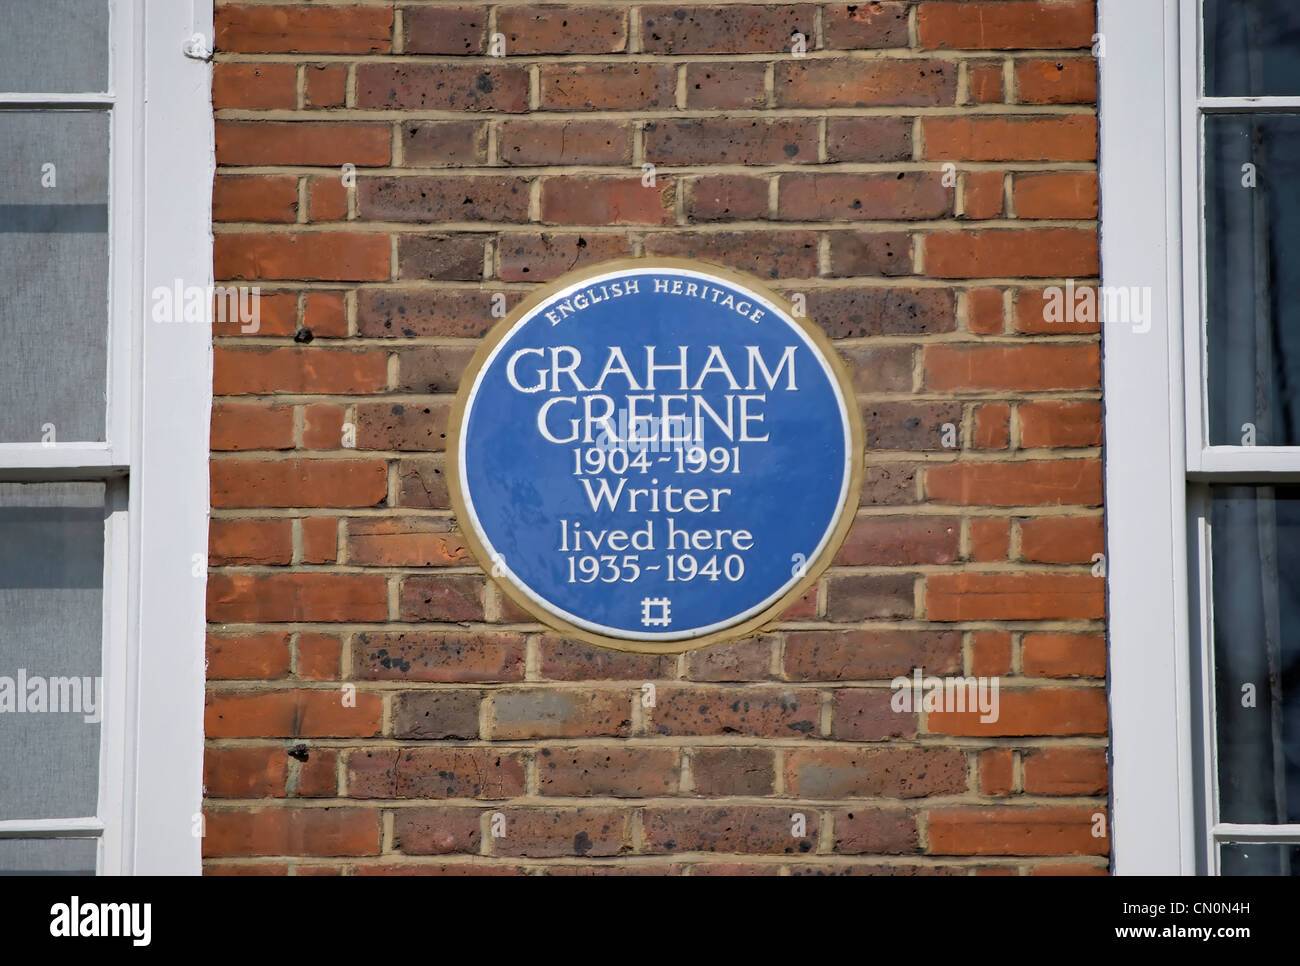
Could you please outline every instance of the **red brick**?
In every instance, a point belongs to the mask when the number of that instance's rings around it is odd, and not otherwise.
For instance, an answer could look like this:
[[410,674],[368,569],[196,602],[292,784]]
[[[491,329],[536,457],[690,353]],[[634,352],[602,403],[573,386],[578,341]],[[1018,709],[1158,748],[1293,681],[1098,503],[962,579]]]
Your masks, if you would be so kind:
[[383,460],[349,460],[303,460],[281,461],[225,460],[213,462],[210,467],[212,506],[217,507],[281,507],[304,506],[336,507],[380,505],[385,501],[387,490],[387,467]]
[[731,747],[715,748],[695,748],[691,758],[691,772],[695,794],[701,796],[765,796],[773,794],[775,778],[774,752],[770,749]]
[[775,6],[744,5],[676,7],[672,6],[648,6],[640,8],[642,48],[648,54],[754,53],[790,51],[791,37],[795,32],[803,33],[809,50],[814,46],[814,7],[810,4],[790,4]]
[[814,118],[791,118],[772,120],[753,118],[710,118],[653,119],[644,125],[644,155],[647,160],[657,164],[684,165],[717,164],[817,164],[818,125]]
[[284,519],[219,519],[211,520],[209,538],[209,561],[212,566],[246,565],[281,565],[289,563],[292,554],[291,521]]
[[[409,54],[477,55],[486,53],[486,33],[488,10],[484,5],[465,4],[453,6],[423,7],[403,7],[403,51]],[[515,53],[507,47],[507,53]]]
[[405,351],[399,354],[399,372],[396,388],[407,392],[426,393],[456,392],[463,373],[474,352],[474,345],[458,345],[454,346],[431,346]]
[[1003,65],[1001,61],[987,61],[983,62],[969,62],[967,71],[969,98],[971,103],[978,104],[1000,103],[1003,99]]
[[392,8],[377,6],[322,7],[306,8],[299,6],[221,6],[216,9],[216,47],[218,51],[246,53],[258,52],[291,53],[387,53],[391,48]]
[[964,203],[964,218],[970,220],[982,220],[1000,218],[1003,212],[1003,185],[1004,177],[1002,171],[968,171],[963,177]]
[[1020,520],[1020,556],[1027,561],[1049,563],[1091,563],[1094,554],[1103,553],[1105,537],[1102,517],[1033,517]]
[[624,165],[631,162],[632,130],[628,122],[604,120],[574,120],[566,118],[560,121],[506,120],[499,125],[498,153],[503,163],[523,165],[561,165],[578,164],[601,165]]
[[273,574],[210,574],[207,590],[209,620],[220,622],[353,622],[387,620],[386,580],[376,576],[299,573]]
[[467,575],[407,577],[402,581],[399,602],[401,619],[408,621],[462,622],[483,621],[483,616],[485,585],[481,577]]
[[826,615],[828,620],[839,622],[890,619],[911,619],[914,615],[914,579],[912,574],[875,574],[834,575],[826,580]]
[[557,680],[616,680],[637,682],[638,690],[641,683],[674,676],[677,660],[675,656],[618,651],[552,635],[544,635],[538,641],[541,677]]
[[1084,334],[1100,332],[1100,315],[1096,287],[1088,284],[1075,285],[1071,303],[1066,297],[1070,286],[1048,286],[1044,288],[1021,288],[1016,293],[1013,306],[1013,315],[1016,331],[1028,334]]
[[442,798],[507,799],[525,794],[525,760],[516,752],[504,752],[493,748],[418,746],[401,748],[355,749],[347,757],[347,781],[350,795],[359,798],[405,799]]
[[288,757],[281,746],[205,748],[203,780],[205,796],[213,798],[276,798],[285,797]]
[[765,76],[766,65],[754,62],[722,63],[698,62],[687,64],[686,83],[686,106],[691,109],[756,109],[766,106]]
[[834,116],[826,119],[827,160],[833,161],[882,162],[911,160],[913,152],[912,141],[912,119],[905,117],[881,116]]
[[923,356],[926,387],[937,392],[963,392],[997,390],[1030,391],[1080,389],[1094,389],[1100,387],[1100,368],[1099,347],[1095,344],[1082,345],[1032,345],[1011,347],[999,346],[932,345],[926,347]]
[[205,732],[209,738],[269,737],[375,737],[381,732],[382,698],[378,693],[356,692],[354,707],[343,704],[344,692],[340,689],[328,688],[319,690],[216,693],[209,692],[205,704]]
[[668,179],[658,179],[655,186],[645,186],[639,178],[597,178],[577,176],[557,176],[543,179],[541,193],[541,217],[544,222],[555,224],[594,225],[670,225],[674,218],[674,182]]
[[342,183],[341,178],[332,176],[324,178],[311,178],[308,183],[308,214],[311,222],[324,222],[345,220],[348,215],[348,190]]
[[677,794],[680,780],[679,770],[680,752],[672,748],[615,746],[559,747],[550,746],[539,749],[536,757],[539,794],[552,796],[637,798]]
[[1025,219],[1096,219],[1098,212],[1098,185],[1096,173],[1087,172],[1056,172],[1050,173],[1016,175],[1014,181],[1014,201],[1017,217]]
[[1102,678],[1106,673],[1106,642],[1103,636],[1097,634],[1027,633],[1022,642],[1022,668],[1027,676],[1059,678],[1076,676]]
[[461,853],[475,855],[479,853],[481,810],[468,808],[406,808],[394,812],[394,849],[406,855],[452,854]]
[[1010,405],[1005,403],[994,403],[977,406],[974,410],[974,424],[971,436],[972,448],[997,450],[1006,449],[1009,444],[1009,435]]
[[220,222],[292,222],[296,220],[298,205],[297,177],[286,175],[282,176],[218,176],[213,183],[212,220]]
[[541,106],[549,111],[634,110],[670,108],[674,106],[673,93],[676,81],[675,65],[647,63],[574,64],[541,64],[540,71]]
[[1071,58],[1051,60],[1028,60],[1018,59],[1014,62],[1017,102],[1027,104],[1091,104],[1097,101],[1097,62],[1091,58]]
[[[658,854],[688,852],[714,852],[756,854],[799,854],[814,851],[819,837],[819,813],[814,809],[801,809],[794,806],[717,806],[696,805],[684,807],[646,806],[643,815],[643,829],[647,851]],[[805,817],[804,835],[795,837],[792,816],[797,811]]]
[[989,518],[977,518],[970,521],[970,545],[971,559],[978,562],[999,562],[1007,559],[1009,551],[1010,537],[1010,523],[1009,519]]
[[838,565],[903,566],[911,564],[940,564],[953,562],[958,558],[960,538],[960,521],[952,517],[921,516],[909,517],[887,517],[874,515],[857,516],[834,561]]
[[979,334],[1000,334],[1004,327],[1004,311],[1002,290],[994,288],[977,288],[968,290],[966,298],[967,326],[971,332]]
[[1061,735],[1105,735],[1107,725],[1106,693],[1098,688],[1057,688],[1023,691],[1001,688],[998,700],[998,717],[996,721],[981,721],[981,711],[927,712],[926,729],[929,733],[962,736],[1038,736]]
[[401,129],[403,164],[425,167],[459,167],[484,165],[487,159],[488,124],[484,121],[446,120],[416,120],[403,122]]
[[214,451],[230,451],[272,449],[293,449],[294,421],[294,410],[292,406],[271,406],[261,403],[243,403],[215,400],[212,411],[210,447]]
[[621,854],[630,849],[629,811],[608,808],[515,808],[502,810],[506,817],[506,835],[492,840],[493,854],[503,856],[528,857],[591,856],[612,856]]
[[930,810],[927,814],[930,855],[1103,855],[1108,853],[1108,838],[1093,838],[1094,813],[1105,809],[1016,807],[982,808],[966,807]]
[[988,796],[1008,796],[1013,791],[1014,771],[1014,757],[1011,750],[999,748],[982,752],[979,756],[979,776],[981,793]]
[[896,711],[892,703],[894,691],[880,688],[862,689],[841,688],[834,692],[832,710],[832,738],[845,741],[882,741],[898,738],[914,738],[918,729],[918,714],[913,711]]
[[497,740],[515,740],[533,738],[624,737],[630,733],[631,700],[640,697],[639,689],[593,690],[557,689],[552,686],[496,690],[491,695],[492,737]]
[[918,32],[921,48],[984,49],[1030,49],[1086,47],[1090,45],[1095,22],[1094,6],[1090,0],[1062,0],[1058,2],[1042,2],[1038,0],[1002,0],[998,2],[932,2],[928,0],[918,6]]
[[1031,794],[1081,796],[1105,794],[1108,788],[1108,774],[1105,750],[1100,748],[1053,747],[1037,749],[1027,754],[1024,759],[1025,792]]
[[852,50],[882,48],[909,48],[908,14],[909,4],[902,2],[866,2],[855,4],[836,4],[823,7],[823,32],[827,48]]
[[315,108],[341,107],[345,104],[348,70],[345,65],[308,65],[305,70],[305,99],[304,106]]
[[[485,258],[485,236],[480,233],[455,234],[401,235],[398,241],[398,278],[403,279],[477,281],[483,278]],[[393,295],[395,301],[419,296],[404,292]],[[488,295],[476,293],[484,307],[488,304]]]
[[387,234],[350,232],[268,233],[220,233],[214,237],[214,266],[217,277],[223,279],[315,279],[331,281],[388,280],[390,273],[390,242]]
[[357,679],[432,682],[501,682],[522,680],[524,672],[524,636],[511,633],[443,633],[419,631],[371,632],[358,633],[353,642],[351,675]]
[[1102,416],[1100,403],[1089,401],[1073,402],[1049,400],[1023,403],[1017,407],[1021,433],[1021,446],[1026,448],[1054,446],[1071,447],[1099,446],[1102,441]]
[[358,182],[358,213],[364,220],[410,222],[430,224],[439,222],[498,221],[518,222],[528,220],[530,180],[524,177],[506,176],[439,176],[435,177],[406,176],[398,178],[365,178]]
[[303,449],[324,450],[335,450],[341,446],[344,420],[344,410],[342,406],[330,403],[320,403],[302,406],[303,417],[302,444]]
[[327,517],[304,518],[301,522],[302,562],[310,564],[333,563],[337,558],[337,520]]
[[504,281],[549,281],[569,271],[616,258],[631,257],[632,250],[627,233],[534,232],[530,233],[503,233],[499,237],[497,246],[500,260],[499,277]]
[[288,677],[291,659],[288,633],[278,632],[247,634],[218,634],[209,632],[206,639],[207,680],[263,679],[268,680]]
[[357,106],[363,109],[410,110],[420,111],[441,110],[522,113],[528,109],[528,72],[525,67],[510,65],[395,63],[362,63],[356,68]]
[[1001,631],[984,631],[971,634],[971,673],[977,676],[990,677],[1009,674],[1011,669],[1012,651],[1012,642],[1010,633]]
[[298,677],[305,680],[334,681],[340,678],[340,658],[342,643],[337,636],[326,634],[302,632],[298,634],[296,645],[298,654],[297,667]]
[[581,7],[563,6],[556,7],[513,6],[497,8],[497,29],[505,35],[507,56],[539,54],[586,54],[617,53],[626,49],[628,33],[627,14],[624,10],[585,6]]
[[938,502],[977,506],[1066,505],[1100,506],[1102,495],[1101,466],[1097,460],[1062,460],[1006,463],[959,463],[931,466],[926,470],[925,486],[928,497]]
[[463,565],[473,561],[463,537],[450,529],[451,522],[443,519],[424,517],[402,517],[398,518],[359,518],[348,521],[347,560],[350,565],[395,567],[408,566],[422,567]]
[[1097,155],[1097,128],[1095,115],[1073,114],[1068,116],[968,117],[926,117],[923,122],[925,153],[927,158],[945,161],[1093,161]]
[[834,812],[834,852],[838,854],[899,854],[919,851],[919,842],[915,815],[900,809],[855,808]]
[[1069,228],[1041,228],[1028,230],[994,230],[959,232],[938,232],[927,235],[924,242],[926,274],[934,278],[954,278],[1041,277],[1067,275],[1088,276],[1097,274],[1099,263],[1097,234],[1093,231]]
[[820,694],[812,689],[769,687],[736,687],[708,688],[665,685],[659,687],[655,707],[644,709],[647,730],[656,735],[687,736],[738,735],[792,738],[814,736],[819,732]]
[[959,633],[943,631],[866,630],[812,630],[787,632],[784,653],[784,674],[793,681],[837,681],[889,679],[910,672],[913,667],[922,666],[937,673],[955,672],[961,669],[961,645]]
[[256,122],[217,121],[215,128],[216,158],[219,165],[341,165],[347,162],[357,166],[383,166],[389,163],[391,155],[391,127],[386,124],[347,122],[260,121]]
[[382,351],[363,351],[333,350],[311,347],[251,348],[218,346],[214,351],[214,395],[267,394],[281,392],[294,394],[309,393],[349,394],[380,392],[387,383],[387,353]]
[[816,232],[800,230],[698,232],[677,230],[647,234],[643,242],[645,255],[662,255],[713,261],[763,278],[784,280],[810,278],[818,275],[818,236]]
[[857,338],[874,335],[918,335],[954,331],[956,327],[956,307],[952,292],[939,289],[873,288],[812,291],[808,293],[808,315],[820,324],[832,339]]
[[203,849],[204,856],[327,855],[354,856],[379,854],[381,835],[380,812],[364,808],[277,808],[207,811]]
[[779,180],[778,217],[792,220],[906,220],[939,218],[952,214],[953,192],[941,184],[941,175],[924,172],[901,172],[896,174],[785,174]]
[[967,787],[967,762],[965,753],[954,749],[872,749],[837,746],[791,749],[785,755],[785,791],[800,798],[831,799],[866,797],[910,798],[963,793]]
[[864,60],[802,59],[795,61],[780,61],[775,66],[775,89],[778,107],[790,108],[906,106],[940,106],[954,104],[957,70],[955,63],[935,60]]
[[694,650],[686,655],[686,677],[695,681],[729,682],[766,680],[773,677],[770,668],[776,639],[769,634],[754,638],[748,638]]
[[291,110],[297,107],[297,65],[283,63],[259,64],[219,62],[213,65],[212,86],[212,100],[214,110],[230,109],[263,110],[283,109]]
[[933,621],[1004,620],[1099,619],[1104,616],[1104,581],[1085,574],[999,574],[956,573],[929,575],[925,581],[926,616]]
[[343,292],[310,292],[305,295],[303,324],[305,328],[310,329],[315,337],[343,337],[347,335],[346,303]]

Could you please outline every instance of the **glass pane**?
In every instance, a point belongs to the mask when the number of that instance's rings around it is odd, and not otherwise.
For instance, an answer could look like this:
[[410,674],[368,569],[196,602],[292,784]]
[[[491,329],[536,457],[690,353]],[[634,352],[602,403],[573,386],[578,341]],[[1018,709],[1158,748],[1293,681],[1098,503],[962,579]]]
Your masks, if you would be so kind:
[[105,488],[103,483],[0,484],[0,819],[90,817],[97,811],[100,722],[103,697],[101,670]]
[[72,839],[0,839],[0,875],[95,875],[97,863],[97,839]]
[[1293,0],[1204,0],[1204,47],[1205,93],[1210,96],[1300,95],[1300,60],[1294,55],[1300,44],[1300,5]]
[[1261,843],[1223,843],[1220,847],[1220,873],[1225,876],[1287,876],[1300,875],[1300,848],[1292,845]]
[[1300,114],[1209,115],[1205,120],[1206,171],[1205,202],[1209,440],[1212,445],[1300,445],[1300,303],[1289,296],[1300,282]]
[[108,0],[0,0],[0,93],[81,93],[107,91],[108,69]]
[[108,292],[108,113],[103,111],[0,111],[0,283],[5,293],[0,306],[0,442],[99,441],[105,440]]
[[1220,822],[1282,824],[1300,822],[1300,487],[1213,486],[1212,491],[1211,528],[1213,588],[1213,634]]

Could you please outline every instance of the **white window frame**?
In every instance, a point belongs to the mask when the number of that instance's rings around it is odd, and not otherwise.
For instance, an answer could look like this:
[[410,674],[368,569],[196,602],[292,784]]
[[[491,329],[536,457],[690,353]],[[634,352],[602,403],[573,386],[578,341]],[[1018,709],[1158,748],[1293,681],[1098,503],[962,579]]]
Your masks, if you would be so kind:
[[1217,821],[1209,482],[1275,482],[1300,479],[1300,447],[1209,446],[1204,327],[1201,112],[1300,107],[1300,97],[1206,97],[1201,95],[1201,0],[1163,0],[1159,3],[1099,0],[1099,28],[1107,47],[1100,61],[1102,283],[1110,286],[1147,285],[1153,289],[1153,324],[1148,334],[1107,322],[1103,336],[1112,786],[1113,871],[1123,874],[1213,874],[1219,867],[1218,846],[1227,841],[1300,841],[1300,825],[1229,825]]
[[102,720],[99,805],[95,816],[69,820],[0,821],[0,838],[79,837],[99,839],[98,874],[196,874],[200,872],[209,431],[212,377],[211,325],[150,322],[150,291],[180,278],[186,286],[212,284],[211,186],[214,167],[210,65],[184,55],[182,47],[196,31],[212,37],[212,0],[145,4],[145,0],[110,0],[110,90],[103,94],[3,95],[0,100],[10,105],[112,107],[109,246],[110,264],[107,442],[64,445],[0,444],[0,480],[105,480],[106,490],[103,672],[106,704]]

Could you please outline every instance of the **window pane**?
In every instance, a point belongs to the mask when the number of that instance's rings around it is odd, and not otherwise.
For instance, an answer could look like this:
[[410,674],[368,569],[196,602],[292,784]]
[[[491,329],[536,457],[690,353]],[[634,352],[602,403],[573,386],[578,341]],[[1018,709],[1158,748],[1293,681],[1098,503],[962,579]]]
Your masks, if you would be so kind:
[[1220,821],[1232,823],[1300,823],[1300,487],[1213,486],[1211,528],[1213,588],[1213,635]]
[[97,839],[75,838],[63,839],[0,839],[0,875],[95,875],[97,863]]
[[107,90],[108,70],[108,0],[0,0],[0,92],[55,93],[100,92]]
[[105,440],[108,292],[108,112],[99,111],[0,111],[0,281],[5,293],[0,306],[0,442],[35,442],[52,438],[59,442]]
[[1205,202],[1209,442],[1214,445],[1300,445],[1300,302],[1288,296],[1300,282],[1300,114],[1209,115],[1205,120],[1206,166]]
[[101,669],[105,487],[103,483],[0,484],[0,777],[0,819],[66,818],[97,814],[100,719],[103,699]]
[[1300,848],[1292,845],[1261,843],[1223,843],[1220,847],[1220,873],[1226,876],[1285,876],[1300,875]]

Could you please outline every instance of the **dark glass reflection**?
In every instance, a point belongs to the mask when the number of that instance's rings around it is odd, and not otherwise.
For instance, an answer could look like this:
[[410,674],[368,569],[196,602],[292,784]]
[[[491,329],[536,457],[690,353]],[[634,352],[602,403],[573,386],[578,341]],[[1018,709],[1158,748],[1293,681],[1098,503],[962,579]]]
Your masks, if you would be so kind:
[[1210,115],[1205,118],[1205,207],[1209,440],[1212,445],[1300,445],[1300,302],[1290,296],[1300,284],[1300,115],[1288,114]]
[[1204,53],[1205,93],[1210,96],[1300,95],[1300,58],[1295,57],[1300,45],[1300,4],[1293,0],[1204,0]]
[[1211,526],[1213,585],[1213,634],[1220,822],[1282,824],[1300,822],[1300,487],[1215,486],[1212,491]]

